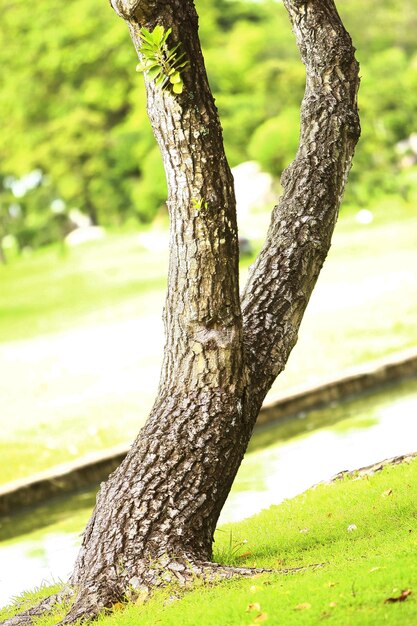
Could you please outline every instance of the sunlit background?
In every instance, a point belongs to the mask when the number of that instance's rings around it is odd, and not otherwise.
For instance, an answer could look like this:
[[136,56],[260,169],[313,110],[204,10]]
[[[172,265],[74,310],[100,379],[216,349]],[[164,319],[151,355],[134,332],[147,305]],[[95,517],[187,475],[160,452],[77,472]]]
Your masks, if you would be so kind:
[[[25,478],[68,461],[81,460],[85,455],[131,442],[146,418],[156,390],[163,343],[161,315],[164,298],[168,252],[165,176],[146,113],[143,78],[134,71],[137,60],[125,26],[106,2],[38,0],[35,11],[22,0],[0,0],[1,131],[0,143],[0,485]],[[352,368],[417,346],[417,6],[414,0],[342,0],[338,7],[356,46],[361,68],[360,108],[362,132],[331,251],[310,304],[287,369],[274,386],[273,394],[316,383]],[[273,1],[199,0],[200,32],[210,81],[222,121],[227,153],[235,178],[242,249],[242,283],[266,233],[270,210],[280,193],[279,175],[294,156],[298,141],[299,109],[304,87],[304,72],[282,3]],[[346,467],[354,468],[391,456],[417,450],[417,385],[411,380],[371,396],[290,420],[256,435],[221,519],[232,522],[292,495]],[[67,575],[95,497],[92,490],[0,520],[0,605],[23,589]]]

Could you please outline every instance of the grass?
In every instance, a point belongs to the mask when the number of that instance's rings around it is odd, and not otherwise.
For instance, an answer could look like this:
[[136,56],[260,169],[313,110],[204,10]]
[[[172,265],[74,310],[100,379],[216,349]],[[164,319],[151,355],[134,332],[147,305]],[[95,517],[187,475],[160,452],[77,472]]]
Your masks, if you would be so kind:
[[[20,478],[107,447],[132,441],[149,412],[157,386],[162,342],[161,316],[166,278],[167,250],[152,254],[139,246],[136,234],[111,234],[103,240],[72,249],[62,258],[54,248],[43,250],[0,269],[0,427],[2,431],[0,483]],[[366,226],[356,224],[353,211],[343,212],[335,234],[333,245],[301,327],[299,340],[285,371],[275,384],[273,391],[283,391],[304,383],[314,384],[326,376],[364,362],[417,345],[417,216],[415,211],[395,200],[380,211],[376,209],[374,222]],[[242,268],[242,284],[250,260]]]
[[[320,623],[342,626],[414,626],[417,609],[417,512],[415,496],[417,477],[417,460],[399,466],[386,468],[378,474],[357,480],[350,478],[328,485],[321,485],[303,494],[239,523],[225,526],[216,532],[215,557],[219,562],[280,569],[306,567],[305,571],[288,574],[270,574],[210,586],[198,581],[191,591],[170,590],[158,593],[146,604],[132,604],[116,608],[113,614],[101,617],[98,623],[104,626],[133,626],[140,625],[187,626],[240,626],[262,623],[273,626],[315,626]],[[399,597],[403,590],[413,591],[404,602],[385,603],[387,598]],[[16,605],[0,610],[0,620],[16,613]],[[37,621],[41,626],[50,626],[57,621],[58,614]],[[47,591],[36,591],[36,598],[27,593],[23,602],[32,602]],[[320,568],[308,567],[315,564],[323,564]]]
[[0,266],[0,342],[24,339],[68,329],[78,325],[91,325],[121,318],[126,319],[136,315],[151,312],[160,304],[160,294],[166,283],[165,271],[167,263],[167,251],[152,256],[148,251],[139,246],[137,234],[112,234],[104,239],[69,249],[63,255],[60,248],[51,246],[19,259],[9,266]]

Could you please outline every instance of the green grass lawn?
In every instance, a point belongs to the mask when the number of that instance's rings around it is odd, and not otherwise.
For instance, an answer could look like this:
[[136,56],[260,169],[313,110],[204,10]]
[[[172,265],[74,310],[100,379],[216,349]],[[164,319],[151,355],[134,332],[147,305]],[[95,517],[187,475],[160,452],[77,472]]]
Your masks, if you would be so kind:
[[[417,460],[394,467],[389,467],[375,475],[358,479],[347,478],[335,483],[319,486],[239,523],[222,527],[216,532],[215,559],[223,563],[279,569],[306,568],[302,571],[286,574],[279,573],[259,575],[251,579],[239,579],[211,586],[197,580],[193,589],[187,592],[175,589],[157,593],[147,604],[130,604],[99,620],[104,626],[144,626],[158,624],[165,626],[240,626],[264,623],[273,626],[315,626],[322,623],[343,626],[415,626],[417,610],[417,515],[416,500],[417,464]],[[398,598],[404,590],[412,590],[403,602],[386,603],[387,598]],[[45,589],[33,594],[25,594],[24,605],[45,594]],[[56,623],[59,613],[35,623],[49,626]],[[0,610],[0,619],[14,614],[16,606]]]
[[[95,451],[132,440],[148,414],[158,383],[158,372],[163,341],[161,320],[168,250],[152,254],[139,246],[136,233],[111,234],[105,239],[78,247],[61,257],[57,248],[45,249],[0,269],[0,426],[2,433],[0,448],[0,483],[23,477]],[[357,224],[352,211],[343,211],[335,233],[334,242],[301,327],[299,340],[286,369],[273,388],[274,392],[320,381],[323,377],[417,344],[417,211],[396,201],[376,210],[373,223],[366,226]],[[242,284],[250,260],[246,259],[242,267]],[[252,219],[266,222],[265,214],[258,214]]]
[[58,245],[42,249],[7,266],[0,266],[0,342],[7,342],[18,339],[25,339],[69,329],[75,326],[87,326],[118,319],[125,319],[155,311],[161,300],[160,295],[166,283],[165,273],[167,264],[168,251],[152,255],[140,246],[137,233],[131,234],[112,234],[101,240],[70,248],[63,255]]

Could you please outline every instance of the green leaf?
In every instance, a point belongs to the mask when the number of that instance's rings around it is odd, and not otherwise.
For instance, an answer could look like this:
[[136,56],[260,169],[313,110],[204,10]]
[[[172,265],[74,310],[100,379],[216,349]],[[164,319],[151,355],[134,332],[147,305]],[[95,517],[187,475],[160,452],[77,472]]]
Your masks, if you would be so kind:
[[155,85],[164,90],[171,84],[174,93],[182,93],[183,89],[183,81],[180,74],[180,70],[189,64],[185,52],[180,51],[181,42],[176,43],[172,48],[168,49],[166,42],[172,31],[172,28],[165,30],[163,26],[159,24],[154,27],[152,33],[143,26],[140,30],[140,36],[141,42],[140,51],[141,61],[137,66],[137,71],[145,72],[147,79],[154,81]]
[[156,25],[154,29],[151,34],[152,40],[155,44],[160,45],[165,34],[164,27],[160,25]]
[[185,53],[183,53],[178,56],[174,55],[177,58],[173,61],[169,56],[168,61],[168,62],[175,66],[176,69],[184,64],[188,64],[188,60],[184,58],[186,57]]
[[153,53],[155,52],[155,46],[152,44],[146,41],[142,41],[140,48],[141,51],[145,50],[150,51]]
[[184,85],[182,80],[179,82],[174,84],[172,88],[173,92],[177,94],[181,94],[183,91],[183,87]]
[[161,45],[163,45],[167,40],[172,31],[172,29],[170,28],[166,30],[164,35],[161,41]]
[[178,43],[172,48],[168,50],[168,54],[170,55],[172,54],[180,47],[181,43],[180,42]]
[[156,80],[156,79],[161,72],[161,68],[158,66],[154,67],[153,67],[147,71],[147,78],[150,80]]
[[142,40],[146,41],[151,44],[153,44],[153,40],[151,32],[149,31],[144,27],[143,26],[140,30],[139,35]]
[[171,75],[170,80],[170,81],[172,84],[176,84],[182,82],[182,80],[179,72],[177,71],[176,71]]
[[147,72],[155,67],[159,68],[159,64],[154,61],[150,59],[145,59],[138,63],[136,67],[136,71],[141,72]]
[[163,89],[166,85],[168,81],[168,77],[166,76],[161,72],[157,77],[155,80],[155,84]]

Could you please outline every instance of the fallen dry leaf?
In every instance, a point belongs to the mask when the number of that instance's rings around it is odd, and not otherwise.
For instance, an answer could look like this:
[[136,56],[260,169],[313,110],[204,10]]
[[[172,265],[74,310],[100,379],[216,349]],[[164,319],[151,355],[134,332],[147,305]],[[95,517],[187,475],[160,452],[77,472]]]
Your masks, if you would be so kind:
[[401,594],[399,596],[395,597],[390,597],[386,599],[385,599],[384,603],[393,603],[405,601],[411,594],[413,592],[409,589],[405,589],[407,590],[402,590]]
[[382,493],[382,497],[387,497],[391,495],[392,495],[393,491],[392,489],[388,489],[386,490]]
[[337,585],[336,584],[336,583],[331,581],[327,581],[329,582],[325,583],[325,587],[331,588]]
[[268,615],[266,613],[262,612],[255,617],[253,621],[256,623],[259,623],[267,620],[268,619]]
[[295,608],[298,610],[304,610],[309,609],[311,608],[311,604],[307,602],[303,603],[301,603],[296,606]]
[[252,555],[252,552],[250,551],[244,553],[239,555],[239,558],[244,559],[242,558],[246,558]]
[[247,607],[247,612],[256,611],[260,611],[261,609],[261,607],[259,603],[257,602],[253,603],[250,603]]

